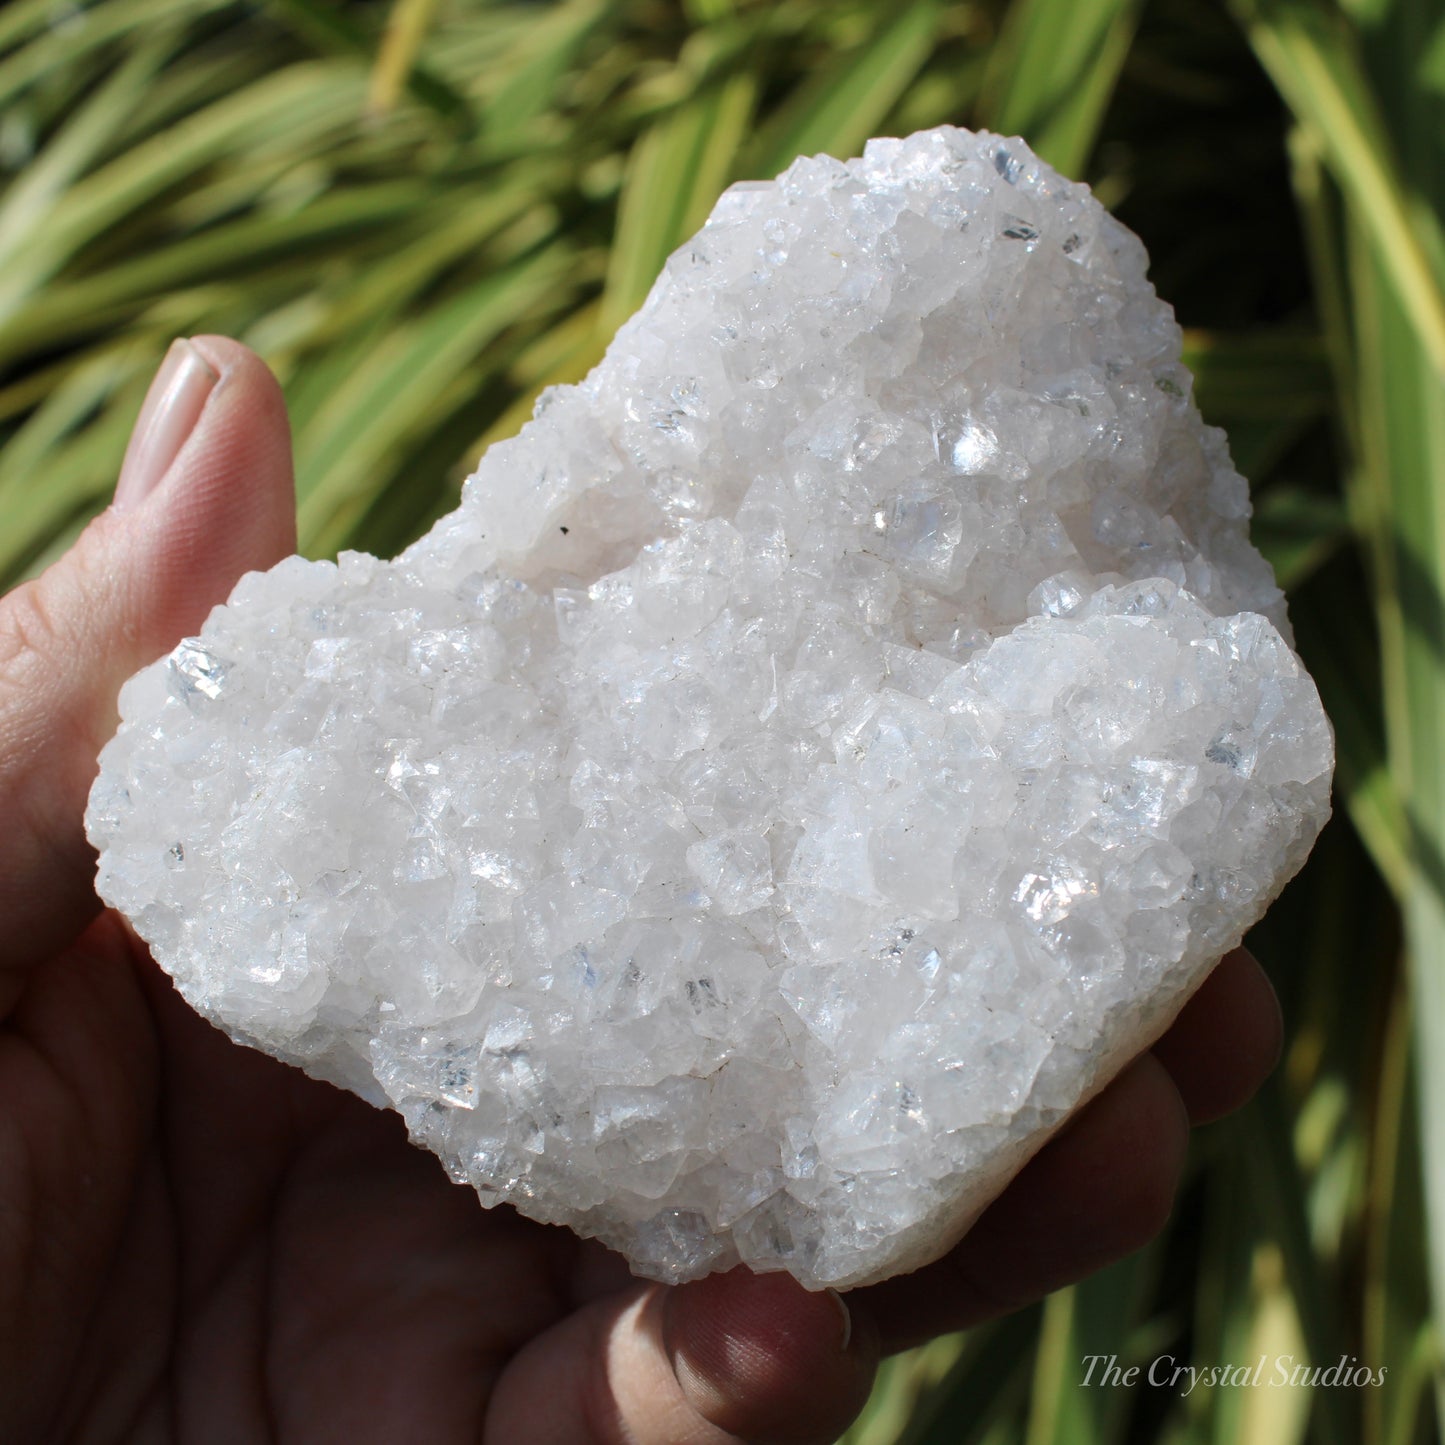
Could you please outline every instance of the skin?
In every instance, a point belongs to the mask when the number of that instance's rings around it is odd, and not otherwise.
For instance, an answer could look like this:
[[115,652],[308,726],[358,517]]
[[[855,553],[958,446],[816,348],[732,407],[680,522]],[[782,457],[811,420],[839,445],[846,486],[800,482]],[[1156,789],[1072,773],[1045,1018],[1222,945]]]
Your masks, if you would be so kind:
[[863,1405],[879,1355],[1019,1307],[1139,1247],[1164,1225],[1183,1166],[1189,1128],[1238,1108],[1274,1066],[1282,1034],[1276,997],[1256,961],[1238,950],[1221,963],[1169,1032],[1049,1143],[950,1255],[918,1273],[839,1297],[741,1270],[672,1289],[633,1281],[617,1257],[501,1208],[488,1212],[407,1141],[399,1120],[229,1041],[188,1009],[117,916],[99,912],[81,820],[98,748],[113,730],[119,682],[192,631],[244,570],[269,566],[295,548],[291,450],[281,392],[262,363],[238,343],[211,336],[193,342],[217,377],[192,430],[148,494],[106,511],[46,574],[0,601],[0,912],[7,924],[0,954],[0,1438],[9,1441],[395,1442],[662,1445],[831,1441]]

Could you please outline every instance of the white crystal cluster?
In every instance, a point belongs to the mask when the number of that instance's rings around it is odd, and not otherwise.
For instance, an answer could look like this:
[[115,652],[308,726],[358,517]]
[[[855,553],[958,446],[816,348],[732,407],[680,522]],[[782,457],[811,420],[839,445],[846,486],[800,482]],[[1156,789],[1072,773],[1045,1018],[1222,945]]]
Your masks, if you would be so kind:
[[869,145],[862,160],[800,159],[779,181],[730,189],[586,382],[547,393],[521,435],[488,451],[456,511],[393,563],[355,554],[249,575],[194,639],[128,683],[87,816],[105,898],[128,914],[193,1005],[242,1039],[402,1112],[412,1132],[483,1197],[606,1240],[644,1274],[675,1281],[743,1261],[821,1286],[870,1282],[945,1250],[1052,1129],[1161,1029],[1301,863],[1327,813],[1332,740],[1313,685],[1286,642],[1282,596],[1247,538],[1248,489],[1192,403],[1176,322],[1147,282],[1144,248],[1091,198],[1009,139],[944,129]]

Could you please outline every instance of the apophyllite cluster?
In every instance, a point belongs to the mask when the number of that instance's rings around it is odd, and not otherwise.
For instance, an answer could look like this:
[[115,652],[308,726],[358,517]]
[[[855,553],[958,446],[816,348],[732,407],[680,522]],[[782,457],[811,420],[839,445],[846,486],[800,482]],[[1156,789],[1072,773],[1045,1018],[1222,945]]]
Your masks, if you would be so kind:
[[396,560],[291,561],[244,579],[197,636],[128,682],[87,816],[105,898],[128,915],[190,1002],[234,1036],[403,1113],[412,1132],[482,1197],[604,1239],[644,1274],[675,1281],[743,1261],[821,1286],[874,1281],[940,1254],[1059,1123],[1153,1037],[1301,864],[1328,811],[1332,739],[1314,687],[1291,649],[1282,595],[1248,538],[1249,496],[1221,434],[1200,422],[1171,310],[1153,294],[1140,241],[1016,141],[949,128],[869,144],[862,160],[800,159],[777,182],[733,186],[584,383],[547,392],[521,434],[486,453],[457,510]]

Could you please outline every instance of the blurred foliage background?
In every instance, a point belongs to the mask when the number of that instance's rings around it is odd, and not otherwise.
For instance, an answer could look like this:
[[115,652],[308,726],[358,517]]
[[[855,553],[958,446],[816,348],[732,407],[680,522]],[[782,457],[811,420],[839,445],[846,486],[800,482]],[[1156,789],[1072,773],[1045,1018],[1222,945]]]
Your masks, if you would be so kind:
[[[729,180],[772,175],[802,151],[854,155],[866,137],[950,121],[1021,133],[1058,168],[1085,179],[1150,245],[1157,288],[1177,306],[1204,415],[1229,429],[1238,463],[1256,485],[1256,536],[1291,593],[1294,625],[1339,733],[1338,811],[1308,867],[1251,940],[1279,986],[1290,1031],[1283,1068],[1248,1111],[1200,1133],[1171,1230],[1143,1253],[1021,1315],[889,1361],[851,1442],[1086,1444],[1132,1440],[1405,1445],[1439,1435],[1441,1365],[1429,1298],[1445,1300],[1445,610],[1445,0],[509,0],[11,0],[0,9],[0,585],[38,571],[106,501],[147,381],[172,336],[219,330],[249,341],[284,380],[296,433],[303,549],[396,551],[446,508],[483,444],[518,427],[543,385],[580,378]],[[1145,1364],[1163,1354],[1204,1369],[1279,1356],[1327,1367],[1343,1357],[1386,1374],[1380,1387],[1083,1388],[1085,1356]]]

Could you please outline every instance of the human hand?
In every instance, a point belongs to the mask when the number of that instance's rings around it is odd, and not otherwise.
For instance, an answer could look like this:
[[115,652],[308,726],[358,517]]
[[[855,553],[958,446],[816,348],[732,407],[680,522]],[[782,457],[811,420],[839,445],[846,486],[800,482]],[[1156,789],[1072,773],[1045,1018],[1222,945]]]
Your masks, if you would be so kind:
[[188,1009],[118,917],[99,914],[81,819],[98,749],[114,728],[118,684],[197,626],[246,569],[268,567],[295,548],[290,443],[280,389],[260,362],[238,343],[211,336],[174,347],[140,418],[113,505],[43,577],[0,600],[0,910],[8,938],[0,962],[0,1440],[378,1442],[681,1445],[832,1440],[862,1407],[880,1353],[1014,1309],[1140,1246],[1164,1224],[1182,1166],[1189,1126],[1237,1108],[1267,1075],[1280,1045],[1279,1009],[1263,972],[1243,950],[1227,956],[1170,1030],[1043,1149],[951,1254],[923,1271],[840,1297],[740,1270],[672,1289],[633,1281],[616,1255],[500,1208],[488,1212],[407,1141],[400,1120],[230,1041]]

